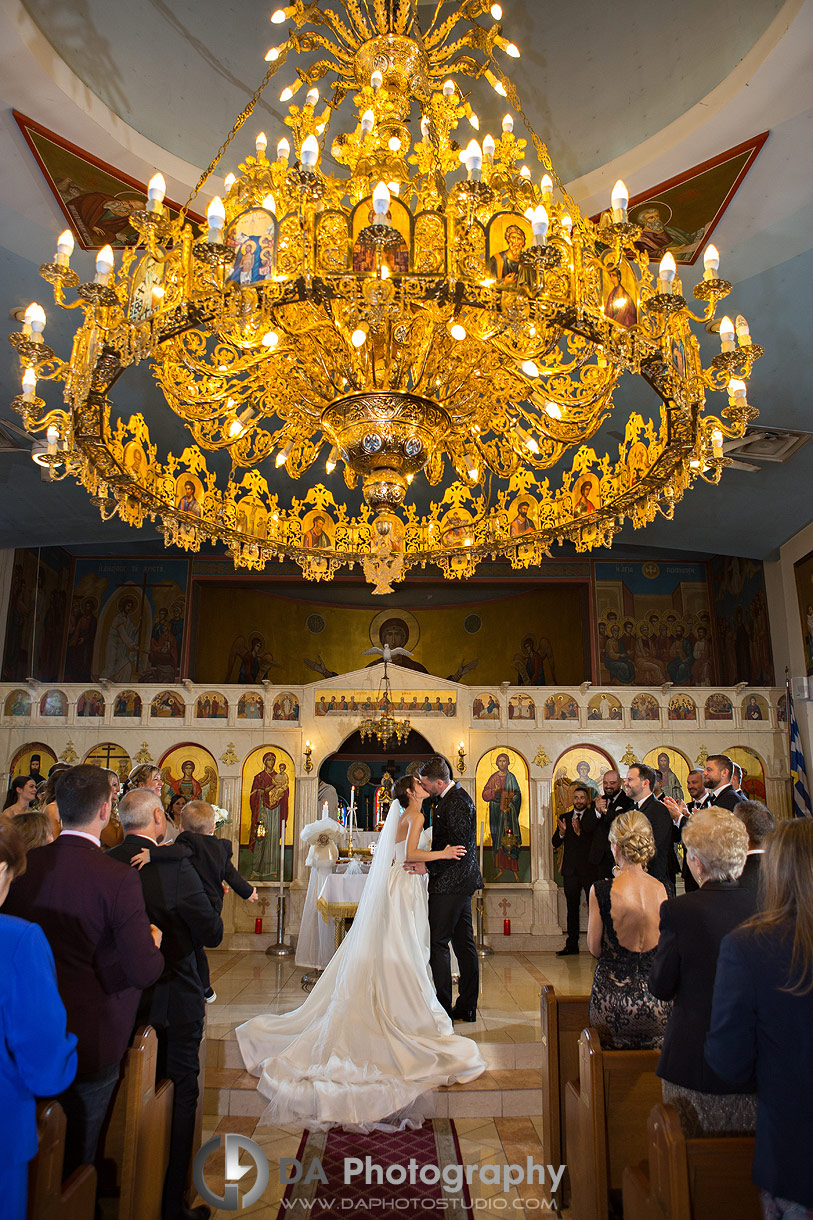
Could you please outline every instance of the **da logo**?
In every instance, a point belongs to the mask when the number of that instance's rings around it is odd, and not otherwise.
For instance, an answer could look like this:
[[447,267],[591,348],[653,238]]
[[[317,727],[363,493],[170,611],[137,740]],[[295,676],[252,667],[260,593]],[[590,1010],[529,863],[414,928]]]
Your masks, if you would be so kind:
[[[211,1207],[236,1211],[250,1206],[259,1200],[266,1188],[269,1178],[269,1168],[266,1156],[257,1144],[250,1139],[233,1133],[226,1133],[221,1137],[214,1137],[201,1147],[195,1158],[193,1166],[193,1182],[203,1201]],[[222,1146],[225,1150],[225,1183],[223,1196],[219,1196],[213,1193],[206,1184],[204,1173],[206,1163],[211,1154]],[[238,1182],[251,1169],[251,1165],[241,1165],[239,1159],[241,1150],[251,1158],[257,1171],[256,1183],[241,1199]]]

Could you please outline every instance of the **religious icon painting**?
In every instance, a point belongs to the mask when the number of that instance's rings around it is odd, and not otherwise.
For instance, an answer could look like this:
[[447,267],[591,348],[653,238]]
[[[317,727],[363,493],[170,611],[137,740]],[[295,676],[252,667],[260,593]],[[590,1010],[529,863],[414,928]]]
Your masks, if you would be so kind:
[[634,697],[631,704],[631,719],[634,721],[642,721],[657,722],[660,718],[660,707],[656,699],[652,695],[643,693]]
[[762,695],[754,694],[750,694],[744,698],[741,707],[741,713],[743,722],[759,722],[770,723],[770,712],[767,702]]
[[228,226],[225,237],[225,243],[234,253],[235,257],[228,275],[228,281],[242,286],[269,283],[275,273],[278,228],[276,218],[270,210],[261,207],[248,210],[237,216]]
[[571,695],[561,693],[549,696],[544,705],[544,720],[579,721],[579,707],[576,701]]
[[196,476],[188,473],[184,473],[177,477],[175,497],[177,510],[199,518],[202,514],[203,486],[200,479]]
[[777,722],[780,724],[787,724],[787,695],[782,695],[779,700],[777,706]]
[[[391,275],[404,274],[410,270],[410,252],[412,244],[412,214],[402,201],[393,195],[387,215],[388,223],[397,235],[393,243],[381,252],[381,262],[389,271]],[[378,252],[375,247],[364,244],[360,237],[362,230],[373,223],[375,215],[371,196],[361,200],[354,209],[351,217],[352,235],[352,269],[354,274],[362,274],[376,271],[378,266]]]
[[526,494],[519,494],[509,507],[508,513],[509,525],[509,537],[521,539],[524,534],[534,532],[538,527],[538,503],[535,498]]
[[376,518],[376,526],[388,525],[389,529],[382,533],[378,533],[379,538],[384,537],[391,552],[402,553],[404,550],[404,524],[395,514],[381,513]]
[[258,497],[251,495],[242,498],[236,502],[236,527],[239,532],[263,539],[267,538],[268,513],[263,503]]
[[758,754],[748,747],[738,746],[733,746],[724,751],[734,762],[741,767],[743,774],[741,786],[749,799],[765,803],[766,799],[765,773],[763,764]]
[[100,717],[104,715],[105,709],[105,699],[100,690],[87,690],[80,695],[77,701],[77,717]]
[[218,768],[213,756],[206,748],[194,743],[186,743],[172,747],[163,755],[158,764],[163,782],[163,799],[166,806],[173,795],[183,795],[187,800],[200,799],[216,805],[218,800]]
[[677,800],[686,800],[688,791],[687,784],[688,773],[693,767],[686,755],[673,747],[660,746],[647,752],[642,761],[657,770],[661,770],[663,794]]
[[492,692],[478,693],[474,698],[472,706],[472,718],[476,720],[484,720],[499,721],[500,717],[500,705],[498,699]]
[[9,766],[10,779],[25,776],[32,778],[37,782],[43,778],[47,778],[53,765],[57,762],[57,757],[54,751],[48,746],[40,742],[26,743],[16,751]]
[[679,693],[671,696],[668,706],[668,719],[671,721],[695,721],[697,718],[697,707],[692,697],[687,694]]
[[523,757],[515,750],[500,746],[490,751],[479,760],[476,770],[477,821],[481,831],[484,881],[488,884],[530,883],[530,830],[528,766]]
[[64,692],[57,690],[49,690],[44,693],[40,701],[40,714],[44,717],[66,717],[68,709],[68,702]]
[[125,690],[118,693],[115,697],[113,707],[113,717],[141,717],[143,706],[141,696],[135,690]]
[[629,489],[638,484],[645,476],[649,468],[649,457],[647,445],[641,441],[634,441],[630,447],[626,459],[627,485]]
[[10,692],[6,697],[4,703],[4,715],[13,717],[28,716],[31,714],[31,697],[26,691],[18,689]]
[[224,695],[213,691],[208,691],[198,697],[195,708],[195,718],[210,719],[225,719],[228,715],[228,701]]
[[285,692],[274,699],[272,714],[272,719],[276,721],[298,721],[299,717],[299,702],[297,698],[289,692]]
[[486,254],[488,262],[488,275],[496,281],[499,288],[514,289],[529,286],[533,273],[521,264],[521,254],[533,245],[533,234],[529,220],[521,214],[510,212],[497,213],[488,223],[486,238]]
[[619,265],[608,270],[602,270],[602,298],[604,315],[619,325],[627,328],[635,325],[638,320],[638,283],[632,266],[626,259],[622,259]]
[[142,482],[148,474],[149,464],[144,449],[138,441],[131,441],[124,446],[124,467],[136,482]]
[[[592,801],[600,793],[603,775],[609,770],[619,770],[613,758],[595,745],[583,744],[567,748],[554,763],[551,802],[554,827],[558,817],[566,815],[573,807],[573,789],[576,784],[587,787]],[[554,876],[558,885],[563,885],[559,870],[561,859],[561,849],[554,854],[555,871]]]
[[258,747],[247,756],[242,768],[242,781],[238,871],[256,886],[279,883],[281,868],[284,881],[292,878],[294,848],[295,770],[291,756],[277,745]]
[[729,721],[733,720],[733,704],[729,697],[721,692],[718,692],[711,695],[705,700],[705,720],[722,721]]
[[574,516],[579,517],[589,516],[597,512],[601,505],[599,479],[594,473],[586,472],[577,477],[572,495],[573,509]]
[[302,522],[303,532],[302,546],[308,549],[332,549],[335,525],[328,515],[322,510],[314,510],[306,514]]
[[443,537],[444,545],[450,547],[461,547],[472,544],[473,534],[471,528],[473,521],[471,514],[466,509],[455,508],[445,514],[440,523]]
[[623,709],[621,703],[616,697],[605,692],[601,692],[592,696],[588,703],[587,720],[592,721],[619,721],[623,719]]
[[95,745],[84,758],[84,763],[115,771],[118,775],[121,782],[125,781],[133,765],[131,758],[124,748],[114,743],[106,742]]
[[255,693],[250,692],[243,695],[238,702],[238,706],[237,715],[238,719],[245,719],[259,721],[263,719],[264,715],[264,702],[261,696]]
[[[370,782],[372,772],[370,767],[367,763],[360,760],[357,760],[349,764],[347,772],[347,779],[351,787],[359,788],[363,787]],[[418,764],[418,771],[420,768],[420,764]]]
[[150,706],[150,713],[152,717],[161,718],[183,718],[185,714],[185,705],[179,696],[174,691],[163,691],[155,695]]
[[130,322],[138,322],[148,319],[157,309],[164,295],[165,255],[159,248],[157,255],[148,254],[141,259],[132,275],[129,314]]
[[533,700],[530,696],[523,694],[517,694],[510,697],[508,708],[508,717],[510,721],[533,721],[535,718],[535,705]]

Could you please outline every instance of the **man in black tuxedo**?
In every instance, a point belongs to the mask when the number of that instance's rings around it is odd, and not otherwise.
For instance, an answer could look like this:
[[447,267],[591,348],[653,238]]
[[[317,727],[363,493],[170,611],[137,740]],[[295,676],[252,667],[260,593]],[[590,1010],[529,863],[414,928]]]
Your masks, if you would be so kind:
[[[451,845],[465,845],[467,853],[458,860],[441,860],[428,862],[429,886],[430,966],[439,1002],[453,1020],[475,1022],[479,987],[479,961],[474,938],[471,913],[471,897],[483,884],[477,857],[476,832],[476,810],[471,797],[453,780],[445,759],[436,756],[422,765],[418,781],[428,794],[440,798],[432,816],[432,849],[436,851]],[[460,970],[459,995],[453,1008],[449,941],[454,947]]]
[[[195,951],[198,946],[217,947],[223,936],[223,923],[204,892],[203,884],[189,860],[156,856],[139,871],[148,915],[163,932],[162,950],[167,967],[155,986],[143,996],[138,1019],[155,1027],[159,1044],[159,1075],[167,1076],[175,1082],[169,1160],[164,1186],[162,1210],[163,1220],[203,1220],[211,1214],[206,1204],[190,1210],[185,1203],[186,1182],[193,1149],[198,1092],[199,1052],[204,1020],[204,992],[196,966]],[[145,849],[154,849],[166,833],[166,817],[159,797],[151,789],[141,788],[128,793],[119,804],[119,817],[126,835],[124,841],[107,855],[128,864]]]
[[633,802],[623,789],[618,771],[608,770],[603,777],[603,795],[595,799],[594,806],[597,821],[591,847],[590,860],[592,879],[609,878],[612,874],[614,862],[608,839],[610,826],[615,818],[632,807]]
[[738,804],[733,811],[735,816],[746,826],[749,842],[745,865],[739,880],[740,887],[755,892],[758,888],[761,863],[765,848],[764,841],[775,828],[775,820],[772,814],[762,802],[746,799]]
[[673,848],[672,819],[667,806],[653,795],[656,778],[656,771],[645,763],[636,763],[629,767],[625,783],[625,790],[635,805],[650,821],[655,842],[655,854],[648,867],[649,874],[663,883],[670,897],[675,894],[675,878],[677,871],[677,859]]
[[728,755],[720,754],[711,756],[707,759],[704,769],[704,784],[710,794],[709,805],[722,807],[732,812],[742,798],[733,785],[734,765],[733,761]]
[[150,926],[141,888],[133,871],[111,859],[101,850],[100,835],[109,821],[112,799],[109,774],[98,766],[82,765],[63,770],[56,788],[63,831],[54,842],[28,852],[26,872],[13,881],[2,911],[41,925],[54,955],[59,992],[67,1013],[67,1029],[78,1037],[78,1073],[72,1085],[58,1098],[67,1118],[64,1176],[68,1176],[81,1164],[93,1163],[108,1107],[119,1077],[120,1064],[130,1041],[142,990],[155,983],[164,969],[159,928]]
[[[673,843],[682,843],[682,832],[692,814],[708,806],[710,796],[705,787],[703,770],[693,769],[688,773],[687,786],[691,800],[687,803],[667,797],[663,799],[673,820]],[[691,872],[684,853],[682,872],[685,892],[693,892],[699,888]]]
[[589,891],[594,879],[591,863],[591,850],[596,828],[596,815],[591,804],[591,794],[588,787],[576,784],[573,789],[573,806],[567,813],[558,817],[556,830],[552,838],[553,848],[564,846],[561,870],[567,907],[567,937],[565,946],[556,956],[578,955],[579,951],[579,914],[582,891],[589,901]]

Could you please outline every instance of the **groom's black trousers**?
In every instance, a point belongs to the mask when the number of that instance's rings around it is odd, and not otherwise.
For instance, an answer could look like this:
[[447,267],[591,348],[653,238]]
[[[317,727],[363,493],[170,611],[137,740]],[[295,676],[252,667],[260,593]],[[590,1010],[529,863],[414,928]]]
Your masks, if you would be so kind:
[[460,967],[459,995],[457,1005],[460,1010],[474,1012],[477,1008],[479,984],[479,961],[474,938],[471,913],[471,895],[455,893],[429,893],[430,950],[430,966],[438,999],[441,1005],[451,1017],[452,1007],[452,988],[449,943],[450,939]]

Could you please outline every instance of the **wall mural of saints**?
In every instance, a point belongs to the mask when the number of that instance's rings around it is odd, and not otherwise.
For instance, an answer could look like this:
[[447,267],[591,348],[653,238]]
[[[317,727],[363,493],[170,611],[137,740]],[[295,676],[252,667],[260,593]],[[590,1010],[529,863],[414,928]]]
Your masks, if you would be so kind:
[[476,773],[477,816],[485,828],[483,862],[484,880],[488,883],[507,884],[530,881],[530,826],[528,768],[524,758],[515,750],[504,747],[498,747],[483,756],[478,763]]
[[650,750],[644,757],[642,761],[661,772],[661,784],[664,795],[671,797],[676,800],[686,800],[688,791],[687,786],[688,771],[694,767],[688,758],[681,751],[674,748],[665,746]]
[[[555,827],[557,819],[572,812],[574,785],[587,787],[592,802],[602,791],[602,778],[607,770],[619,770],[612,757],[598,747],[588,744],[583,744],[567,748],[554,763],[551,803],[552,811],[551,828]],[[556,870],[554,874],[557,884],[561,884],[561,876],[558,871],[559,855],[558,851],[555,855]]]
[[164,784],[163,797],[166,805],[173,795],[183,795],[187,800],[200,799],[216,804],[218,799],[218,771],[216,762],[212,754],[203,747],[193,743],[188,743],[174,746],[163,755],[159,763],[162,779]]
[[667,681],[676,686],[710,685],[714,682],[715,660],[713,649],[710,602],[706,567],[700,564],[660,564],[650,561],[644,564],[596,562],[597,641],[602,685],[662,685]]
[[243,764],[240,833],[240,853],[239,872],[254,884],[279,882],[281,862],[281,840],[284,834],[285,851],[283,864],[285,881],[292,877],[293,851],[294,790],[295,786],[293,761],[288,753],[276,746],[264,746],[252,751]]
[[49,775],[51,768],[57,761],[56,753],[48,746],[40,742],[33,742],[22,746],[15,753],[10,763],[9,770],[11,779],[23,776],[29,777],[38,783]]

